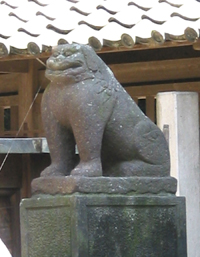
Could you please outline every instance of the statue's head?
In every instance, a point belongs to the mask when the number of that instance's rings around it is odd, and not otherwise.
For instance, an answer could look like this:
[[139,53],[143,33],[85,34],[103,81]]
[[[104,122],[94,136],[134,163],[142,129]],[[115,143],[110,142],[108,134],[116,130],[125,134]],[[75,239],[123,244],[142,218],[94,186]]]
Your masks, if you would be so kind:
[[86,45],[72,44],[68,44],[64,45],[59,45],[53,48],[52,55],[47,61],[47,67],[45,75],[49,80],[54,81],[71,81],[75,80],[76,81],[90,77],[94,76],[93,73],[97,70],[99,60],[100,60],[94,51],[91,47]]

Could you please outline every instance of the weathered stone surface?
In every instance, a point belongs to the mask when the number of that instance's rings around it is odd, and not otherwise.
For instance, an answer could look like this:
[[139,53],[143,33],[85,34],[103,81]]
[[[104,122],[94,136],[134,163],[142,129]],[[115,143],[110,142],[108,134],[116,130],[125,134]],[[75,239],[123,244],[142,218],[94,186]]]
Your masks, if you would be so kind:
[[[47,65],[46,76],[51,82],[43,94],[42,105],[42,115],[48,143],[52,160],[52,164],[41,173],[41,176],[63,176],[67,175],[95,177],[104,175],[109,176],[169,176],[170,164],[168,147],[162,132],[152,121],[144,115],[137,105],[123,88],[117,81],[111,71],[101,59],[96,54],[93,49],[85,45],[69,44],[67,45],[60,45],[54,48],[52,56],[47,61]],[[75,142],[79,151],[80,161],[76,158],[75,151]]]
[[21,228],[22,250],[22,257],[34,257],[38,256],[45,257],[67,257],[71,256],[71,240],[70,236],[71,232],[71,218],[70,199],[64,198],[66,199],[38,199],[36,200],[22,200],[20,211],[21,211]]
[[109,257],[113,256],[118,257],[186,257],[185,209],[184,198],[172,196],[135,196],[115,195],[101,194],[97,195],[87,194],[73,194],[75,195],[55,196],[46,196],[23,200],[21,204],[21,224],[22,246],[22,257],[36,257],[40,256],[45,257]]
[[56,177],[41,177],[33,180],[32,185],[32,194],[48,194],[52,195],[61,194],[70,194],[75,192],[88,193],[97,193],[120,194],[160,194],[158,195],[174,194],[176,193],[177,183],[176,179],[169,177],[132,177],[99,177],[67,176],[65,177],[60,176]]

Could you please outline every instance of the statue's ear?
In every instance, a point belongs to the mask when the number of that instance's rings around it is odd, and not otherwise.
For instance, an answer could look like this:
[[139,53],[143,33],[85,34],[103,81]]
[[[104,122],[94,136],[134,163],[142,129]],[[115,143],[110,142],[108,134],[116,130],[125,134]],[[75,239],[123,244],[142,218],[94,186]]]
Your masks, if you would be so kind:
[[99,58],[96,54],[94,50],[89,46],[88,45],[84,45],[83,47],[82,45],[82,50],[86,63],[88,67],[88,69],[93,70],[91,71],[96,71],[98,70],[98,66]]

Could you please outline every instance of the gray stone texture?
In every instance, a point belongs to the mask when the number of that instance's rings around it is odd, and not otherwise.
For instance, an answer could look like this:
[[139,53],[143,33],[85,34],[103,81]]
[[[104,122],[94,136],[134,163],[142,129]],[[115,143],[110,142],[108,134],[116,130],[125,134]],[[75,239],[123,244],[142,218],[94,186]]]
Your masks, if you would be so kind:
[[134,196],[99,194],[78,194],[59,196],[37,196],[22,201],[21,206],[21,225],[22,247],[22,257],[113,257],[186,257],[185,209],[184,198],[172,196]]
[[169,177],[100,177],[68,176],[64,177],[60,176],[54,177],[42,177],[32,180],[32,194],[47,194],[51,195],[62,194],[60,195],[71,194],[76,192],[87,193],[96,193],[119,194],[157,194],[161,195],[174,194],[176,193],[177,186],[177,182],[175,178]]

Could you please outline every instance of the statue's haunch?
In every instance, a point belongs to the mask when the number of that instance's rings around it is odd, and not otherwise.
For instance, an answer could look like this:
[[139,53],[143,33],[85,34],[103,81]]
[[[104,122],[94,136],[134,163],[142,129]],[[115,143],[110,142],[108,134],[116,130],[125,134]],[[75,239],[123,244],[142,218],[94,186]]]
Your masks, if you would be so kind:
[[[91,47],[83,45],[73,44],[55,46],[52,56],[47,61],[46,77],[51,81],[44,93],[42,101],[42,116],[52,162],[41,174],[41,176],[64,176],[68,175],[81,176],[165,176],[169,176],[170,166],[170,161],[168,147],[163,134],[157,126],[146,117],[127,93],[115,78],[113,74],[103,61],[98,57]],[[75,153],[75,144],[77,144],[79,154],[78,158]]]

